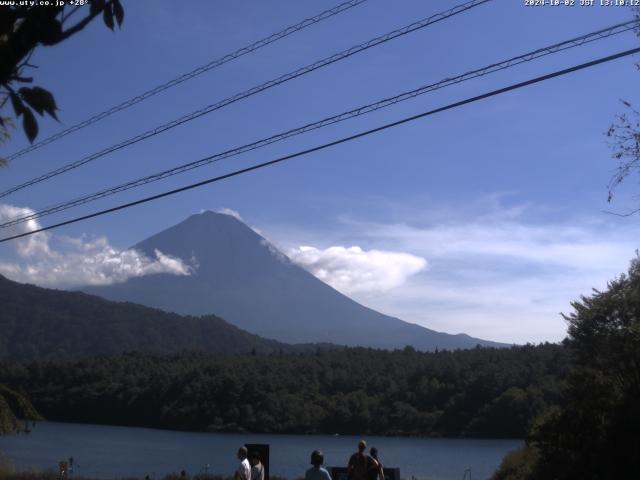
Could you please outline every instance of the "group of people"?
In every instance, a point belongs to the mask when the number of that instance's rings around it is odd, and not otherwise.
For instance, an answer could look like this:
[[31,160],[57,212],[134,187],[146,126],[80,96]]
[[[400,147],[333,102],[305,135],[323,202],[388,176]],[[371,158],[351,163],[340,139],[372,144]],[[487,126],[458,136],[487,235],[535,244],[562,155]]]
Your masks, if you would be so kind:
[[[366,450],[367,446],[365,440],[360,440],[358,444],[358,451],[351,455],[347,468],[347,476],[348,480],[385,480],[383,465],[379,459],[377,449],[372,447],[367,455]],[[258,453],[254,452],[249,453],[246,447],[243,446],[239,449],[237,454],[240,464],[234,475],[234,480],[264,480],[265,474],[265,470]],[[305,480],[332,480],[330,473],[323,467],[324,461],[324,456],[321,450],[314,450],[311,455],[311,463],[312,467],[307,470],[305,476]]]
[[[366,454],[366,441],[360,440],[358,444],[358,451],[351,455],[347,467],[347,476],[348,480],[385,480],[383,465],[379,459],[377,449],[373,447],[369,450],[369,455]],[[305,480],[332,480],[330,473],[322,466],[324,462],[324,456],[320,450],[315,450],[311,455],[311,461],[312,467],[306,471]]]
[[237,456],[240,461],[240,464],[237,470],[235,471],[234,480],[264,480],[265,476],[265,471],[264,466],[261,461],[259,453],[254,451],[249,454],[246,446],[241,446],[238,451]]

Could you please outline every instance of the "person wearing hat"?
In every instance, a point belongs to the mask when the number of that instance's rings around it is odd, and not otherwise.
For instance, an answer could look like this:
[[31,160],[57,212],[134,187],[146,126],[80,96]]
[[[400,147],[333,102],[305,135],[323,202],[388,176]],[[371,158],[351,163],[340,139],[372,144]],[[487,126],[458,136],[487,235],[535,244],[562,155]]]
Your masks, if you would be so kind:
[[328,471],[322,466],[324,462],[324,458],[323,453],[319,450],[314,450],[311,455],[311,461],[312,467],[307,470],[305,474],[305,480],[332,480],[332,479]]
[[358,451],[351,456],[348,463],[347,472],[349,480],[368,480],[369,472],[374,467],[372,459],[365,453],[366,447],[366,443],[363,439],[358,442]]

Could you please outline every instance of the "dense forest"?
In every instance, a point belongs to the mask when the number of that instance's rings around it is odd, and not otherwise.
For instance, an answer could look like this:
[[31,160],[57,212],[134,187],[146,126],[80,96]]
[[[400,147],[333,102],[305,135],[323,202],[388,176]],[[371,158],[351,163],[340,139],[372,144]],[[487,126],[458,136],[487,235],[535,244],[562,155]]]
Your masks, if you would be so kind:
[[238,354],[181,352],[168,355],[137,353],[69,359],[6,360],[0,363],[0,382],[12,398],[29,398],[38,411],[51,420],[101,423],[208,431],[231,431],[501,437],[526,438],[526,446],[506,456],[493,480],[515,480],[640,478],[640,267],[640,259],[634,259],[628,273],[611,282],[606,291],[597,291],[572,303],[573,312],[566,316],[568,336],[562,345],[546,344],[497,349],[490,348],[424,353],[410,348],[388,351],[359,348],[317,348],[312,352],[249,352]]
[[0,276],[0,358],[27,359],[41,357],[77,357],[91,355],[108,355],[131,351],[139,351],[168,353],[186,350],[228,353],[244,353],[255,349],[260,352],[304,350],[306,346],[292,346],[260,337],[240,329],[213,315],[198,317],[182,316],[130,303],[111,302],[95,296],[77,292],[67,292],[20,284]]
[[507,349],[479,348],[449,352],[422,353],[410,348],[393,352],[360,348],[319,349],[314,353],[251,354],[235,355],[184,353],[166,356],[136,353],[74,360],[35,360],[27,363],[7,362],[0,364],[0,382],[25,394],[44,417],[51,420],[143,426],[202,431],[231,431],[499,437],[522,438],[536,415],[558,402],[567,363],[566,349],[558,345],[545,344]]

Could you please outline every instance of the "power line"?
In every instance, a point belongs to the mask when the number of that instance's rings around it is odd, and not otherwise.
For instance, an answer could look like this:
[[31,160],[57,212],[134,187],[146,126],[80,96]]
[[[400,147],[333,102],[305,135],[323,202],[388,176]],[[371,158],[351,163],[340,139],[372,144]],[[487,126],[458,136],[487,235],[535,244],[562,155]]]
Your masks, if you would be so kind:
[[223,56],[182,75],[126,100],[111,108],[58,132],[7,157],[9,162],[25,154],[40,148],[68,135],[102,120],[173,87],[211,70],[275,42],[315,24],[339,14],[363,3],[368,0],[350,0],[297,23],[271,35]]
[[502,70],[549,55],[634,29],[639,24],[638,19],[612,26],[539,49],[453,77],[446,78],[438,82],[422,86],[416,89],[366,105],[296,128],[238,147],[169,169],[52,206],[41,209],[28,215],[18,216],[1,223],[0,228],[5,228],[34,219],[53,214],[115,194],[170,177],[212,163],[253,150],[317,129],[376,111],[439,89]]
[[223,180],[256,170],[272,166],[285,161],[300,157],[338,145],[376,133],[429,116],[521,88],[611,61],[640,52],[640,47],[638,47],[551,73],[472,97],[412,116],[327,143],[272,160],[238,170],[175,189],[130,202],[31,231],[7,237],[0,239],[1,243],[57,228],[145,203]]
[[252,88],[200,109],[112,146],[39,176],[0,193],[0,198],[5,197],[15,192],[44,181],[88,163],[106,155],[159,134],[243,99],[334,63],[371,48],[416,31],[493,0],[472,0],[442,12],[352,47]]

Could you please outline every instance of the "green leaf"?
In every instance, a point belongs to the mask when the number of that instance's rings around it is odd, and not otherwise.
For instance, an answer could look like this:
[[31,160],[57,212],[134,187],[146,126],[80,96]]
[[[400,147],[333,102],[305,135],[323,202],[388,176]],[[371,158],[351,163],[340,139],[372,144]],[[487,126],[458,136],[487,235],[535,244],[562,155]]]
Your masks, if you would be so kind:
[[25,108],[23,112],[23,127],[26,134],[30,142],[33,143],[38,133],[38,125],[34,115],[30,109]]
[[24,87],[19,90],[19,92],[26,103],[34,109],[41,115],[45,112],[55,119],[57,120],[56,112],[57,108],[53,95],[48,91],[40,87],[36,87],[28,88]]
[[122,23],[124,19],[124,10],[121,3],[120,4],[120,0],[113,0],[113,9],[118,26],[121,27]]
[[113,14],[114,16],[113,9],[113,4],[111,3],[107,3],[103,11],[103,19],[105,24],[109,29],[113,31],[114,29],[114,21]]
[[10,97],[11,101],[16,117],[18,117],[24,112],[25,108],[21,100],[17,94],[11,92]]

